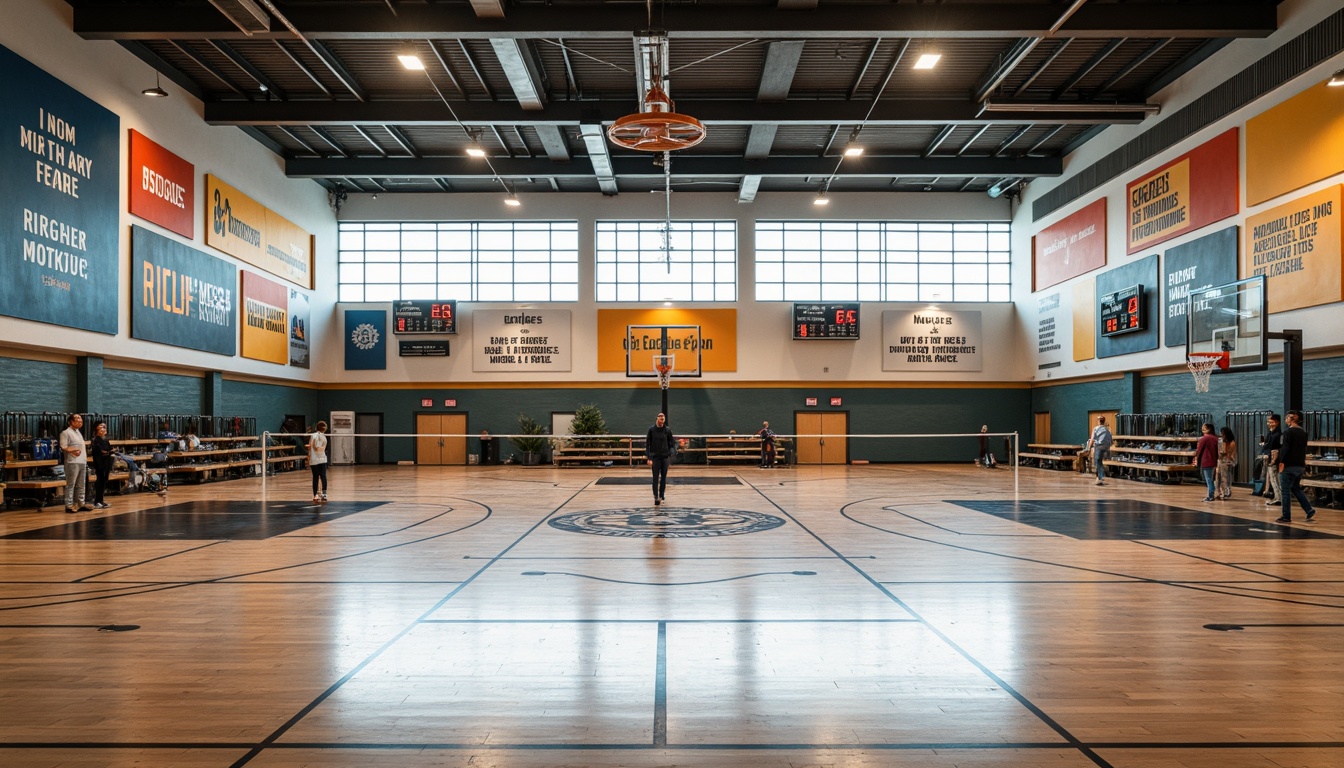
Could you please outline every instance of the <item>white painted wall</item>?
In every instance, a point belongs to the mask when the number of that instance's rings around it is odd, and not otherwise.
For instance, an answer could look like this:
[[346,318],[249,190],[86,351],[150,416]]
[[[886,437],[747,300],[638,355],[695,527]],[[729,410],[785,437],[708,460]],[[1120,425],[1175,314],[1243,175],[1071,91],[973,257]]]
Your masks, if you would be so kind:
[[[312,181],[285,179],[282,160],[235,127],[211,127],[202,122],[203,104],[164,79],[163,86],[172,95],[165,99],[144,98],[140,91],[154,84],[154,70],[113,41],[84,41],[71,31],[72,9],[64,0],[4,0],[0,43],[116,114],[121,118],[120,203],[119,333],[113,336],[0,316],[0,345],[173,365],[303,381],[314,379],[316,372],[237,357],[232,358],[137,340],[130,337],[130,227],[133,223],[184,243],[186,239],[127,213],[128,129],[135,129],[195,165],[197,206],[193,247],[242,267],[242,263],[204,245],[205,219],[204,174],[212,173],[315,235],[317,263],[334,264],[335,217],[327,204],[325,190]],[[327,330],[319,319],[330,316],[335,278],[317,267],[318,290],[312,296],[314,348],[320,348]],[[288,286],[281,278],[267,276]]]
[[[1028,358],[1035,358],[1038,298],[1058,292],[1062,295],[1055,342],[1061,345],[1061,367],[1039,372],[1033,359],[1027,377],[1031,380],[1049,380],[1185,365],[1184,348],[1163,348],[1133,354],[1073,362],[1071,306],[1073,286],[1081,282],[1094,280],[1097,274],[1234,225],[1241,226],[1243,248],[1245,219],[1296,198],[1344,181],[1344,175],[1337,175],[1268,202],[1247,208],[1245,196],[1244,127],[1246,120],[1323,81],[1344,66],[1344,56],[1338,56],[1318,66],[1288,84],[1201,131],[1039,221],[1032,222],[1031,202],[1162,120],[1341,8],[1338,0],[1288,0],[1279,6],[1280,30],[1266,39],[1233,41],[1193,71],[1149,100],[1162,105],[1162,113],[1134,126],[1112,126],[1067,158],[1062,179],[1041,179],[1030,184],[1013,220],[1014,299],[1018,306],[1019,341]],[[1241,127],[1241,198],[1237,215],[1127,257],[1124,221],[1126,184],[1233,127]],[[1032,235],[1104,196],[1107,200],[1107,264],[1103,268],[1032,294]],[[1270,306],[1269,330],[1303,329],[1306,350],[1321,350],[1344,346],[1344,304],[1333,304],[1278,313]],[[1282,342],[1270,340],[1270,355],[1281,352]],[[1340,89],[1340,110],[1344,113],[1344,89]]]
[[[752,204],[738,204],[734,193],[672,193],[673,219],[735,219],[738,223],[738,302],[694,305],[694,307],[738,309],[738,371],[708,374],[705,381],[762,382],[785,381],[1019,381],[1030,375],[1030,360],[1017,352],[1015,308],[1011,303],[955,305],[957,309],[983,311],[985,364],[981,373],[898,373],[881,371],[881,311],[923,305],[875,303],[862,304],[861,337],[858,341],[792,341],[791,303],[754,301],[754,220],[759,219],[814,219],[819,216],[811,193],[761,193]],[[666,203],[663,194],[551,194],[523,195],[521,208],[506,208],[501,194],[407,194],[353,195],[340,213],[341,220],[432,220],[559,219],[579,221],[580,295],[589,297],[575,304],[546,305],[573,311],[575,348],[571,373],[547,375],[547,381],[625,381],[624,373],[596,373],[596,347],[582,341],[595,338],[598,308],[647,308],[656,304],[592,303],[594,223],[597,219],[664,220]],[[320,353],[321,377],[325,381],[498,382],[536,381],[536,374],[473,373],[469,349],[472,307],[505,308],[516,305],[458,302],[459,330],[449,358],[398,358],[395,343],[389,350],[387,371],[343,371],[343,331],[327,334]],[[826,218],[864,220],[885,219],[1007,221],[1010,215],[1008,200],[992,200],[985,195],[893,193],[885,194],[832,194]],[[386,308],[388,304],[341,304],[340,309]],[[342,323],[339,311],[333,322]]]

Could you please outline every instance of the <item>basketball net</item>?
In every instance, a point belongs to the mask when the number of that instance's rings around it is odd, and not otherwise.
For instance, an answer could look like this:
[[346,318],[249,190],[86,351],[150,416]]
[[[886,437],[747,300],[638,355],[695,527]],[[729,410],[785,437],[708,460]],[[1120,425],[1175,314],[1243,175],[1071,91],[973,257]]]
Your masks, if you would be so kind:
[[1209,390],[1211,375],[1214,369],[1220,367],[1226,368],[1225,353],[1211,352],[1209,353],[1192,353],[1188,355],[1187,366],[1194,378],[1195,384],[1195,392],[1200,393],[1207,393]]
[[666,390],[669,388],[671,375],[675,364],[675,355],[655,355],[653,358],[653,367],[657,373],[661,390]]

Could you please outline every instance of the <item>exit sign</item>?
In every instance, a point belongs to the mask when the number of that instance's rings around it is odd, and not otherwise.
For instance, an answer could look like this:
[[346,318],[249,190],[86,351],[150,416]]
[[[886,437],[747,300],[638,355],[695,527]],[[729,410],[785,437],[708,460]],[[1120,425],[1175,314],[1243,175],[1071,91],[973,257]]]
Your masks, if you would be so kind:
[[842,397],[830,397],[830,405],[834,407],[842,405]]

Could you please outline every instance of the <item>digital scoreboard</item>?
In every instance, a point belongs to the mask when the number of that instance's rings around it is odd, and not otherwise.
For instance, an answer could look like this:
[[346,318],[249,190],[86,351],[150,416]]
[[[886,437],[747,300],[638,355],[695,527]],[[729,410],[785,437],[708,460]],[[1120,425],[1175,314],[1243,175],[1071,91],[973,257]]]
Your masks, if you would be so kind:
[[456,300],[444,301],[407,300],[393,303],[394,334],[456,334]]
[[1100,302],[1100,322],[1101,334],[1104,338],[1142,330],[1146,327],[1146,320],[1142,285],[1135,285],[1118,291],[1104,295]]
[[793,339],[858,339],[860,334],[859,315],[860,304],[856,303],[832,304],[814,304],[794,303],[793,308]]

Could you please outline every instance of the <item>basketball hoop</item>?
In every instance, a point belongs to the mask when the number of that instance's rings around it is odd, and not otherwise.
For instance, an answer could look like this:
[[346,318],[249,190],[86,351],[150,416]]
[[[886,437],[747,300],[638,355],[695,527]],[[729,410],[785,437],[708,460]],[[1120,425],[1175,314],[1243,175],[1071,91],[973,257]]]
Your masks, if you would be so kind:
[[671,374],[675,366],[675,355],[653,355],[653,366],[658,376],[660,388],[664,390],[669,389]]
[[1214,368],[1227,369],[1229,364],[1227,352],[1193,352],[1188,355],[1187,365],[1195,380],[1195,391],[1200,394],[1209,392],[1210,379]]

